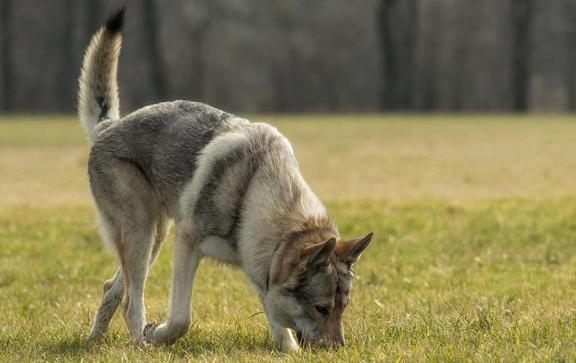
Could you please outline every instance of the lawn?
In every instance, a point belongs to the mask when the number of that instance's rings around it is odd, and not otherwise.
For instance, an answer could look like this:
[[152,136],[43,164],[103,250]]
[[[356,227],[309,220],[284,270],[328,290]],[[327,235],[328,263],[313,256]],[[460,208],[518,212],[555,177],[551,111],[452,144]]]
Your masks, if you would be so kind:
[[[117,264],[100,242],[86,177],[87,143],[79,124],[70,117],[0,117],[0,361],[117,360],[288,361],[377,361],[454,360],[511,361],[576,360],[576,117],[562,116],[344,116],[257,116],[253,119],[271,121],[292,140],[305,177],[325,202],[344,236],[356,236],[373,229],[376,238],[359,263],[350,306],[344,316],[347,346],[339,351],[306,351],[294,356],[275,352],[260,305],[240,271],[205,260],[200,266],[193,295],[193,326],[187,335],[173,346],[141,349],[128,344],[128,333],[120,314],[116,316],[107,337],[97,344],[85,342],[92,316],[98,306],[103,281],[112,275]],[[149,321],[165,320],[171,271],[169,240],[151,271],[146,294]]]

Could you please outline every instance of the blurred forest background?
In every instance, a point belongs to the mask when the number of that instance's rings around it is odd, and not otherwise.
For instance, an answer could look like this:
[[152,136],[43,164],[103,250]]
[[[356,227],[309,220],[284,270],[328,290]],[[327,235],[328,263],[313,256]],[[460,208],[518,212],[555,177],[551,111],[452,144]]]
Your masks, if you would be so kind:
[[149,103],[174,99],[200,100],[228,110],[247,112],[366,111],[398,110],[417,111],[571,111],[576,109],[576,0],[166,0],[0,0],[0,112],[74,112],[77,81],[82,53],[91,36],[109,13],[125,2],[128,8],[127,28],[120,72],[121,103],[126,111]]

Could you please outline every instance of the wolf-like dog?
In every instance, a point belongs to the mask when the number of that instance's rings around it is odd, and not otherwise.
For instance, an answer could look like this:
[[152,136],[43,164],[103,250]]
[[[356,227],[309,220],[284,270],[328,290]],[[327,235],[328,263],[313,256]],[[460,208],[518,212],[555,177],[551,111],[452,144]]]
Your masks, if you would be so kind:
[[[117,254],[120,266],[114,277],[105,283],[103,295],[89,338],[96,339],[104,333],[120,303],[124,300],[124,317],[134,343],[169,344],[186,334],[191,322],[191,292],[199,261],[205,256],[241,267],[259,294],[277,348],[286,351],[297,351],[301,348],[291,331],[296,331],[300,343],[322,346],[340,346],[344,344],[341,316],[349,300],[353,265],[371,241],[372,234],[353,240],[341,241],[336,227],[328,217],[324,206],[302,178],[290,142],[271,125],[255,123],[201,103],[178,101],[154,104],[120,118],[117,73],[125,11],[121,9],[107,20],[93,37],[85,53],[79,84],[79,117],[92,144],[88,162],[89,181],[104,239]],[[176,224],[173,261],[173,275],[167,321],[161,324],[146,324],[144,290],[149,268],[157,256],[171,220]]]

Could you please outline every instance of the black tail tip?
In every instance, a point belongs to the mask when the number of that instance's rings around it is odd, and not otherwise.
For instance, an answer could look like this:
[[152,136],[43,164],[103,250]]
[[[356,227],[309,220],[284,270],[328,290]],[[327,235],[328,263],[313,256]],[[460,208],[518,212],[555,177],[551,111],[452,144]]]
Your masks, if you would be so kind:
[[113,33],[118,33],[122,31],[124,24],[126,9],[125,5],[121,7],[121,8],[108,18],[105,24],[105,28],[109,31]]

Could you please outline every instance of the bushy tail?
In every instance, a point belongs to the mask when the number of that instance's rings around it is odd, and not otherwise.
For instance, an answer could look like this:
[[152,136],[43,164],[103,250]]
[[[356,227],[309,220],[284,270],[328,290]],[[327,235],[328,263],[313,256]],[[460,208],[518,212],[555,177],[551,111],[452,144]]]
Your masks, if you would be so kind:
[[93,36],[84,56],[79,84],[79,102],[78,111],[81,122],[91,142],[95,137],[95,127],[100,121],[119,119],[119,103],[117,79],[117,70],[122,40],[122,30],[124,21],[125,9],[124,7],[109,18],[106,22]]

